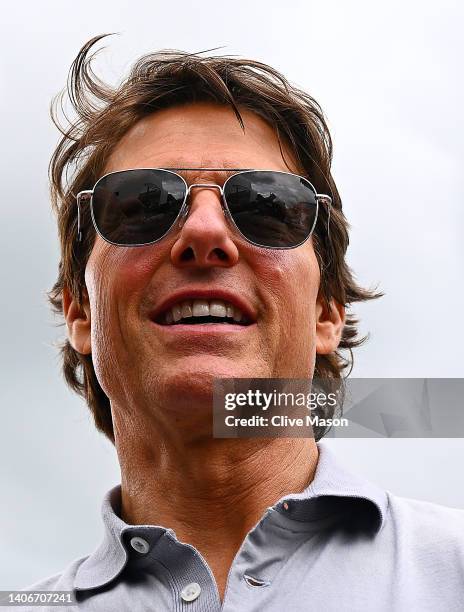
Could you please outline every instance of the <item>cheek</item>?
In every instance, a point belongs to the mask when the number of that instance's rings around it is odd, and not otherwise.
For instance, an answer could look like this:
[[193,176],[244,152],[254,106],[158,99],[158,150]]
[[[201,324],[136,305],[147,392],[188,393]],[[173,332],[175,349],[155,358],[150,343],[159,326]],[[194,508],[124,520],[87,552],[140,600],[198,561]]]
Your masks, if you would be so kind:
[[162,260],[163,256],[159,248],[155,250],[152,246],[132,248],[118,247],[106,243],[99,238],[92,251],[86,267],[85,279],[89,294],[90,301],[96,315],[100,317],[102,312],[107,316],[109,311],[120,309],[126,312],[130,307],[132,301],[136,302],[138,297],[153,274],[153,270],[159,266],[158,260]]
[[267,341],[273,349],[274,361],[273,372],[276,377],[288,377],[305,378],[313,372],[316,346],[316,301],[319,289],[320,275],[318,264],[312,246],[306,244],[294,250],[269,252],[266,263],[262,268],[260,279],[260,286],[267,303],[267,327],[266,331]]
[[316,257],[311,243],[308,243],[294,250],[269,251],[266,260],[262,262],[262,285],[267,294],[272,296],[270,306],[274,316],[287,328],[294,328],[311,327],[315,321],[315,306],[319,288],[320,274]]
[[131,248],[117,247],[106,243],[100,239],[95,245],[87,264],[85,274],[85,279],[90,301],[92,326],[92,353],[104,351],[113,355],[122,354],[121,348],[124,344],[123,338],[126,334],[126,328],[133,323],[137,314],[141,295],[152,277],[154,269],[158,266],[157,259],[161,258],[161,254],[150,247]]
[[159,257],[151,247],[127,248],[110,245],[101,240],[94,245],[86,267],[85,278],[91,309],[91,328],[92,358],[97,378],[102,388],[109,397],[115,393],[125,394],[124,381],[133,364],[134,353],[127,341],[131,336],[130,328],[138,324],[137,310],[140,296],[153,274],[153,269],[159,264],[154,260]]

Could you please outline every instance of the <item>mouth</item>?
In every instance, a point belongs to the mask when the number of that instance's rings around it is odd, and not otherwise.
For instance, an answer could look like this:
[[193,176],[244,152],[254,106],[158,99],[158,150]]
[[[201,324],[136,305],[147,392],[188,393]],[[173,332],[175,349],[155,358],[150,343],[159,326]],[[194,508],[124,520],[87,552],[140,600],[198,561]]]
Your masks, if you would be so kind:
[[246,327],[251,325],[254,321],[238,306],[226,300],[216,298],[212,299],[185,299],[175,302],[162,310],[152,320],[159,325],[166,326],[188,325],[195,326],[206,326],[210,325],[239,326]]

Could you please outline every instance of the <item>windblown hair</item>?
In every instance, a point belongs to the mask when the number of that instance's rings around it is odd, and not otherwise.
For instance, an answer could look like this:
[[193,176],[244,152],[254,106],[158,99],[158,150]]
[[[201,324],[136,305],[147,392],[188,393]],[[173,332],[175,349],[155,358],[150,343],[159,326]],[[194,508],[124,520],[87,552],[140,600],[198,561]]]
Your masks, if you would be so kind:
[[[321,273],[320,291],[327,303],[332,299],[349,308],[352,303],[373,299],[383,294],[359,287],[345,260],[345,254],[349,243],[348,224],[342,210],[341,200],[331,174],[332,140],[321,108],[311,96],[290,84],[277,70],[261,62],[233,57],[171,51],[160,51],[143,56],[133,65],[128,77],[116,87],[111,87],[100,80],[92,68],[92,60],[98,52],[92,49],[106,34],[93,38],[84,45],[71,65],[66,88],[53,99],[50,110],[52,119],[62,136],[50,161],[49,170],[52,207],[57,216],[61,255],[57,280],[47,295],[54,312],[63,316],[62,290],[66,286],[81,308],[85,286],[84,272],[96,235],[87,206],[81,213],[82,242],[77,241],[77,214],[76,195],[79,191],[92,188],[103,172],[107,159],[124,134],[139,120],[160,109],[201,101],[208,101],[230,106],[243,129],[240,109],[248,109],[265,119],[275,130],[280,142],[289,142],[297,161],[318,192],[331,194],[333,202],[328,233],[328,218],[323,209],[313,235],[314,247]],[[114,442],[110,401],[100,385],[95,373],[91,355],[79,354],[66,339],[59,347],[64,377],[70,388],[85,399],[93,415],[96,427]],[[348,313],[338,350],[329,355],[317,355],[314,377],[342,379],[344,370],[353,364],[352,349],[360,345],[367,337],[359,338],[357,331],[358,319]],[[65,127],[60,125],[58,110],[67,94],[76,116],[72,120],[65,117]],[[346,350],[349,356],[343,357],[340,350]],[[320,430],[316,439],[325,434]]]

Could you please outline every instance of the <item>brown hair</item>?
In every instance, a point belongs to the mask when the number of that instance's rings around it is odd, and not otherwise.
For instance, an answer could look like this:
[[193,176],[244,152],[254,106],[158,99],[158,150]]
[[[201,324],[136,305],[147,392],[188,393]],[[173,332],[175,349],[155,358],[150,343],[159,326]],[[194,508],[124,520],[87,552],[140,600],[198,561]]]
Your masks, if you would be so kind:
[[[51,117],[62,135],[50,162],[51,202],[57,216],[61,255],[58,278],[47,296],[55,313],[63,315],[62,291],[65,286],[81,306],[85,287],[84,272],[96,236],[87,207],[83,207],[81,222],[83,242],[76,242],[77,224],[76,194],[83,189],[92,189],[102,172],[110,153],[121,138],[138,120],[162,108],[198,101],[210,101],[231,106],[243,129],[239,107],[246,108],[261,116],[274,127],[279,138],[288,141],[299,164],[319,192],[331,195],[333,202],[330,220],[330,238],[327,232],[327,215],[323,212],[313,235],[314,246],[321,273],[320,289],[327,302],[332,298],[349,308],[352,303],[372,299],[383,295],[358,286],[345,260],[348,243],[348,224],[342,211],[341,200],[331,174],[332,142],[321,108],[311,96],[293,86],[275,69],[257,61],[225,56],[214,56],[176,51],[163,51],[145,55],[135,62],[128,77],[113,89],[101,81],[92,70],[92,61],[98,51],[90,52],[96,43],[108,35],[99,35],[84,45],[71,65],[67,87],[51,103]],[[67,339],[58,346],[61,352],[63,373],[67,384],[85,399],[93,414],[96,427],[114,442],[110,402],[97,380],[91,356],[77,353]],[[366,340],[357,336],[357,319],[348,313],[339,348],[331,355],[317,355],[314,376],[339,379],[346,368],[353,362],[352,349]],[[66,93],[77,116],[63,127],[59,123],[57,109]],[[343,357],[338,349],[347,349],[349,357]]]

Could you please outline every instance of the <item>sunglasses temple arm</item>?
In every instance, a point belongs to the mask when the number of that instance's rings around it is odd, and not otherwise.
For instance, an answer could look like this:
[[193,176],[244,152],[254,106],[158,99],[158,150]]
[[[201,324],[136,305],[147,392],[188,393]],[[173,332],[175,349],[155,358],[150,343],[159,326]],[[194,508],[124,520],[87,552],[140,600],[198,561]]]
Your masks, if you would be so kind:
[[327,212],[327,237],[330,243],[330,223],[331,213],[332,199],[331,197],[324,194],[316,194],[317,199],[322,202],[326,206]]
[[82,201],[90,201],[93,193],[92,189],[91,190],[83,191],[79,192],[76,199],[77,201],[77,238],[80,243],[82,240],[81,224],[80,222],[81,216],[80,214],[81,210],[80,206]]
[[328,241],[330,244],[330,230],[331,210],[331,203],[332,205],[331,199],[329,203],[329,201],[326,201],[328,217],[327,215],[327,233]]

